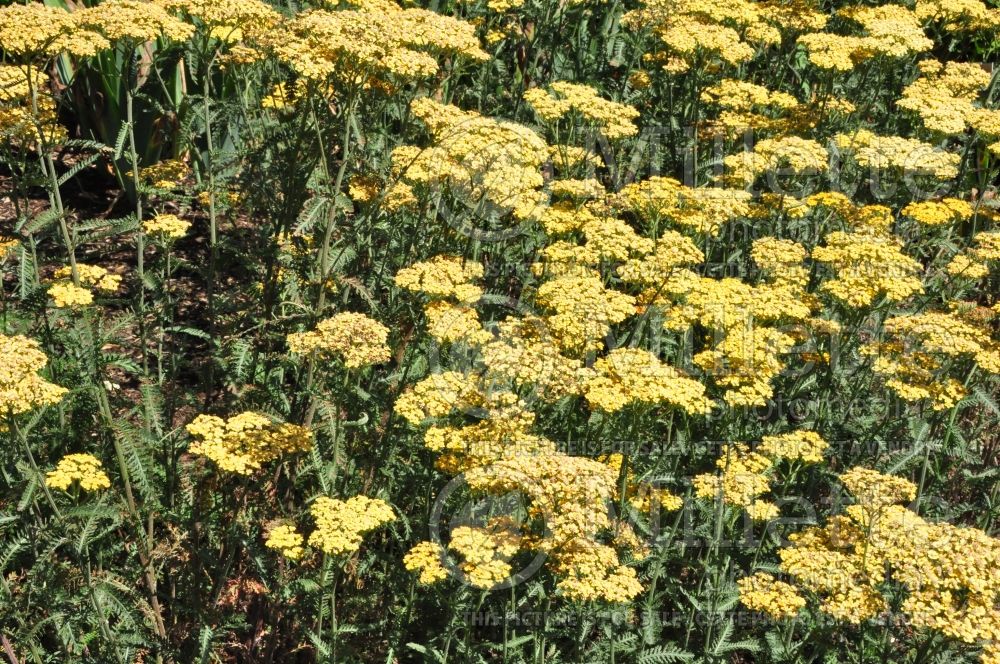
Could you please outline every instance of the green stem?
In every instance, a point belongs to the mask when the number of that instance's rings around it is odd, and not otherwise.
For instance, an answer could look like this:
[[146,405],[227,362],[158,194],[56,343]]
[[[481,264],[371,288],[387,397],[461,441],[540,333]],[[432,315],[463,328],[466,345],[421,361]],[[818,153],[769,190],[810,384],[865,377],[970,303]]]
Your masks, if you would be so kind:
[[[313,317],[318,320],[322,315],[326,300],[326,284],[330,267],[330,247],[337,219],[338,201],[351,154],[350,134],[355,110],[355,95],[351,94],[348,99],[345,112],[343,132],[341,161],[333,185],[324,235],[319,257],[318,294]],[[317,401],[311,393],[315,381],[316,357],[314,352],[307,361],[307,374],[305,387],[307,394],[308,404],[303,424],[307,428],[311,427],[317,407]],[[321,161],[328,183],[329,173],[321,131],[314,113],[314,121],[322,157]]]
[[75,247],[68,225],[60,189],[59,180],[51,154],[47,147],[44,128],[39,124],[38,92],[33,74],[33,70],[29,67],[26,74],[31,98],[32,116],[38,137],[38,153],[43,162],[46,173],[49,179],[50,189],[49,193],[50,203],[55,207],[58,217],[61,234],[67,251],[72,280],[75,286],[79,287],[80,283],[75,254]]
[[140,349],[142,360],[143,374],[147,376],[149,371],[145,316],[146,312],[145,301],[145,235],[143,225],[142,197],[140,191],[138,158],[134,128],[134,98],[130,80],[126,90],[126,109],[129,145],[129,155],[135,199],[135,213],[137,225],[136,236],[136,250],[138,286],[138,321],[140,340]]

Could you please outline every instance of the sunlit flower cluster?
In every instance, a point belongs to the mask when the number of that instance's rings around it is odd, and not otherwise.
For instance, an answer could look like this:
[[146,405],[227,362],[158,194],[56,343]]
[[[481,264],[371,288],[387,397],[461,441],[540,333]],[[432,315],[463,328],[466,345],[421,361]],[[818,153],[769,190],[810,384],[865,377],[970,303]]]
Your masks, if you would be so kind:
[[90,290],[75,285],[71,282],[67,281],[55,283],[49,287],[47,294],[52,298],[54,305],[58,308],[76,308],[89,305],[93,303],[93,295]]
[[484,273],[482,265],[473,261],[464,260],[458,257],[444,256],[436,256],[430,260],[404,268],[396,274],[395,281],[397,286],[412,291],[422,293],[431,298],[453,298],[459,302],[474,302],[482,296],[482,288],[472,283],[482,278]]
[[68,490],[74,483],[78,482],[81,490],[88,492],[110,488],[111,484],[109,477],[104,471],[100,460],[89,454],[70,454],[63,457],[57,464],[55,469],[46,474],[45,482],[47,486],[62,490]]
[[851,308],[871,305],[880,294],[895,303],[924,291],[920,276],[922,265],[902,252],[902,242],[893,236],[835,231],[826,236],[825,245],[814,248],[812,252],[813,259],[831,266],[835,271],[835,278],[824,282],[820,288]]
[[700,498],[711,500],[720,500],[726,504],[744,508],[754,521],[763,521],[772,519],[778,515],[777,505],[759,498],[764,494],[770,491],[772,460],[762,454],[750,451],[747,446],[739,444],[728,445],[715,463],[719,473],[708,473],[695,476],[692,480],[696,495]]
[[992,339],[988,329],[966,320],[955,313],[928,311],[920,314],[891,317],[884,323],[888,339],[882,343],[873,343],[863,347],[861,352],[873,358],[873,371],[885,379],[886,385],[906,401],[930,400],[934,409],[943,410],[950,408],[968,393],[965,386],[956,378],[949,375],[949,369],[964,359],[971,360],[988,373],[1000,374],[1000,345]]
[[146,233],[154,235],[160,235],[168,239],[173,240],[181,238],[185,236],[191,226],[191,222],[184,220],[173,214],[158,214],[152,219],[148,220],[143,223],[143,228]]
[[429,541],[422,541],[413,546],[403,558],[404,567],[411,572],[419,572],[419,582],[426,585],[434,584],[447,578],[448,572],[443,563],[444,551],[440,545]]
[[751,194],[742,189],[712,188],[691,188],[670,177],[654,176],[648,179],[625,186],[617,195],[617,203],[621,208],[634,214],[651,226],[655,227],[662,222],[674,224],[683,230],[716,236],[726,221],[749,215]]
[[373,499],[359,494],[346,500],[337,499],[321,496],[310,506],[310,511],[315,521],[315,528],[308,538],[308,544],[328,554],[337,555],[356,552],[360,547],[364,535],[397,518],[392,508],[381,499]]
[[140,2],[136,0],[107,0],[98,5],[86,8],[73,14],[78,24],[103,35],[111,42],[126,40],[139,43],[154,40],[161,36],[170,39],[180,41],[188,39],[194,32],[194,27],[171,15],[167,10],[153,2]]
[[270,531],[265,542],[265,547],[278,551],[283,556],[292,560],[297,560],[301,558],[305,551],[303,546],[304,540],[303,536],[299,534],[294,525],[285,524],[277,526]]
[[749,609],[764,613],[776,619],[793,618],[806,606],[806,600],[799,592],[795,586],[777,579],[771,574],[759,572],[751,576],[742,578],[737,581],[740,597],[740,602]]
[[947,637],[970,644],[995,644],[1000,634],[1000,621],[994,608],[1000,587],[994,568],[1000,561],[1000,542],[977,529],[927,521],[898,504],[913,499],[917,487],[905,479],[883,475],[870,469],[853,468],[840,477],[858,502],[848,507],[845,515],[830,518],[824,527],[813,527],[792,536],[792,545],[780,551],[782,571],[792,576],[799,588],[817,601],[820,609],[836,619],[856,624],[869,620],[887,607],[888,584],[902,586],[905,593],[901,608],[914,626],[939,632]]
[[421,96],[411,103],[412,114],[423,122],[432,138],[432,144],[426,148],[405,145],[395,149],[392,154],[393,168],[405,181],[415,185],[446,187],[462,200],[463,204],[473,208],[485,201],[504,213],[509,212],[517,219],[532,219],[540,213],[544,197],[541,167],[547,161],[549,152],[545,141],[530,128],[507,121],[490,118]]
[[199,415],[185,427],[194,440],[189,447],[189,453],[209,458],[222,470],[248,476],[261,468],[263,464],[279,458],[284,455],[307,450],[312,446],[312,435],[306,428],[286,423],[275,423],[265,416],[252,412],[244,412],[227,419],[209,415]]
[[14,65],[0,64],[0,137],[14,146],[31,148],[38,144],[40,137],[44,144],[58,144],[65,140],[68,132],[58,119],[56,101],[51,93],[48,79],[44,72],[33,68],[29,69]]
[[40,2],[31,2],[27,4],[10,4],[0,9],[0,48],[10,55],[28,61],[65,52],[82,57],[91,56],[108,47],[109,43],[103,36],[79,26],[75,15],[61,8],[46,5]]
[[533,88],[525,92],[525,99],[532,107],[537,115],[546,122],[553,123],[571,114],[577,116],[587,123],[595,125],[607,138],[612,140],[634,135],[638,130],[634,123],[639,114],[635,108],[601,98],[593,88],[583,85],[562,81],[551,83],[549,91],[538,88]]
[[289,350],[295,353],[304,354],[316,351],[341,357],[346,367],[353,369],[383,363],[390,359],[390,350],[387,344],[388,328],[363,314],[350,312],[344,312],[319,322],[314,330],[306,332],[289,334],[287,338]]
[[66,389],[49,382],[37,374],[48,364],[48,359],[37,341],[21,336],[8,336],[0,334],[0,353],[6,359],[0,367],[0,407],[8,414],[17,415],[41,406],[57,404],[66,393]]
[[[92,287],[97,290],[107,293],[115,292],[120,288],[122,279],[120,275],[110,273],[106,268],[100,266],[77,263],[76,270],[79,281],[81,285]],[[63,266],[54,273],[54,279],[68,279],[72,277],[72,268],[68,266]]]
[[301,13],[280,29],[264,36],[263,40],[278,57],[286,62],[301,76],[316,81],[334,80],[353,85],[372,85],[387,79],[405,80],[432,76],[438,69],[437,54],[461,56],[475,60],[484,60],[487,56],[480,48],[472,26],[460,20],[420,8],[403,8],[390,0],[367,0],[356,7],[335,11],[319,9]]

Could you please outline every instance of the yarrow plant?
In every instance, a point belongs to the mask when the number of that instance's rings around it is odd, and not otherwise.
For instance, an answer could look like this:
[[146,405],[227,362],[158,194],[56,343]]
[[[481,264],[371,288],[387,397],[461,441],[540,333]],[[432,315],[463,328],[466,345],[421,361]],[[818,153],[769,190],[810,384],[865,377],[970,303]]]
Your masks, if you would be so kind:
[[273,0],[25,1],[0,6],[0,585],[0,658],[20,662],[511,662],[1000,663],[1000,470],[1000,77],[995,66],[1000,9],[983,0],[852,1],[534,0],[279,2]]

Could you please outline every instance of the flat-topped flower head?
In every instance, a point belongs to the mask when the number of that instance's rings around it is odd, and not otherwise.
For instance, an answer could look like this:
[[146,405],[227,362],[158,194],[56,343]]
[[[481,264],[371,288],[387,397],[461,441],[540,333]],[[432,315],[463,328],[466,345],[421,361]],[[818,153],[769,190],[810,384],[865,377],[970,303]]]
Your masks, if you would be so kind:
[[102,35],[79,26],[74,15],[64,9],[48,6],[40,2],[31,2],[27,4],[11,4],[0,8],[0,49],[22,61],[29,61],[44,58],[66,52],[79,57],[91,56],[108,47],[109,43]]
[[389,331],[384,325],[360,313],[344,312],[320,322],[314,331],[290,334],[287,338],[289,349],[293,352],[302,354],[316,351],[341,357],[348,368],[358,368],[386,362],[390,359],[390,350],[386,342]]
[[191,222],[184,220],[173,214],[158,214],[153,219],[145,221],[143,225],[144,231],[148,234],[155,235],[159,235],[169,240],[175,240],[184,237],[187,233],[191,226]]
[[68,490],[73,484],[78,482],[81,489],[87,492],[110,488],[111,484],[108,475],[104,472],[101,462],[95,457],[89,454],[69,454],[61,459],[54,470],[47,473],[45,481],[47,486],[62,490]]
[[303,545],[304,539],[302,535],[298,533],[294,525],[288,525],[287,524],[277,526],[270,531],[264,545],[270,549],[275,550],[285,557],[291,560],[297,560],[301,558],[305,552]]
[[106,0],[98,5],[81,9],[73,14],[77,24],[105,36],[110,42],[127,41],[141,43],[162,37],[182,42],[193,35],[194,27],[182,21],[154,2],[141,2],[137,0]]
[[317,499],[309,509],[316,523],[316,527],[309,538],[309,544],[328,554],[338,555],[357,551],[360,547],[363,535],[397,518],[392,508],[382,499],[373,499],[359,495],[345,500],[336,499],[323,496]]
[[80,307],[88,306],[93,303],[93,295],[91,291],[85,288],[79,287],[70,282],[59,282],[50,286],[47,292],[51,298],[55,307],[60,308],[69,308],[74,309]]
[[0,334],[0,356],[4,357],[4,362],[0,363],[0,411],[14,415],[21,414],[42,406],[53,405],[59,402],[66,393],[66,389],[51,383],[37,374],[48,364],[48,358],[42,350],[38,342],[23,336],[8,336]]
[[222,470],[248,476],[261,468],[263,464],[279,458],[284,455],[311,449],[313,441],[311,432],[303,427],[286,423],[274,423],[266,416],[252,412],[243,412],[226,420],[215,416],[201,414],[185,427],[194,440],[189,447],[190,453],[207,457]]
[[444,550],[439,544],[428,541],[423,541],[416,544],[404,557],[403,562],[406,569],[412,572],[419,572],[419,583],[426,585],[434,584],[447,578],[449,572],[444,565]]

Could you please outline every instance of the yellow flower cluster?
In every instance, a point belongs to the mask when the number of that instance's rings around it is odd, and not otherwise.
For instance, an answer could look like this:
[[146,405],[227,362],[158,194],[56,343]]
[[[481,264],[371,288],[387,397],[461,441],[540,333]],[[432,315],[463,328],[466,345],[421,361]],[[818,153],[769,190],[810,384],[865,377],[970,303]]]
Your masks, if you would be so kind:
[[758,611],[778,620],[795,617],[808,603],[795,586],[778,580],[771,574],[759,572],[751,576],[737,580],[739,591],[740,602],[750,610]]
[[276,25],[282,17],[269,4],[260,0],[154,0],[155,3],[171,11],[179,11],[214,29],[223,26],[239,31],[248,36],[261,36]]
[[[901,523],[886,524],[890,507],[897,502],[912,498],[916,488],[912,483],[862,468],[854,468],[841,476],[851,490],[864,490],[858,496],[859,504],[848,509],[851,516],[832,517],[824,528],[813,527],[789,536],[792,544],[779,552],[782,571],[792,576],[800,587],[819,599],[819,609],[836,619],[858,624],[873,617],[886,608],[886,602],[877,589],[885,579],[886,552],[876,548],[877,538],[869,536],[876,527],[890,525],[893,530],[905,525]],[[861,523],[855,520],[854,516],[861,517]]]
[[432,138],[432,145],[425,149],[405,145],[395,149],[392,154],[393,170],[405,181],[411,184],[447,186],[453,193],[467,198],[471,208],[484,201],[504,212],[510,212],[518,219],[533,219],[540,213],[545,196],[540,189],[544,183],[540,168],[548,159],[549,150],[544,140],[529,128],[511,122],[489,118],[420,96],[411,103],[411,113],[425,124]]
[[47,473],[45,480],[47,486],[65,491],[77,481],[82,491],[93,491],[110,488],[111,484],[109,477],[104,471],[100,460],[89,454],[68,454],[61,459],[54,470]]
[[670,222],[681,228],[702,234],[717,236],[726,221],[750,215],[750,193],[741,189],[730,189],[718,187],[690,188],[669,177],[655,176],[646,180],[624,186],[615,199],[620,208],[636,215],[653,227],[662,221]]
[[915,12],[921,21],[938,23],[945,31],[962,33],[981,30],[994,30],[1000,16],[1000,12],[995,8],[991,8],[979,0],[916,0]]
[[772,519],[778,515],[778,508],[772,503],[758,499],[770,490],[772,461],[764,455],[750,451],[746,445],[734,444],[727,447],[724,453],[715,461],[719,472],[701,474],[691,478],[696,494],[699,498],[711,500],[721,499],[725,504],[744,508],[754,521],[764,521]]
[[815,247],[812,252],[813,259],[831,266],[836,272],[836,278],[823,283],[820,288],[851,308],[867,307],[881,294],[891,301],[898,302],[923,291],[923,285],[919,276],[922,270],[920,263],[902,253],[902,242],[893,236],[867,233],[848,233],[841,231],[835,231],[825,236],[825,246]]
[[167,10],[153,2],[141,2],[137,0],[106,0],[98,5],[85,8],[75,13],[74,17],[79,25],[103,35],[111,42],[126,41],[141,43],[163,37],[178,41],[185,41],[194,33],[194,27],[171,15]]
[[895,169],[904,173],[927,174],[941,180],[946,180],[957,177],[960,156],[915,139],[896,136],[879,136],[866,129],[860,129],[851,135],[840,134],[835,137],[835,144],[841,149],[853,154],[853,158],[862,166],[877,170]]
[[428,333],[434,338],[443,343],[454,343],[462,341],[474,345],[478,345],[490,341],[493,337],[491,333],[483,329],[476,310],[469,306],[442,301],[432,301],[425,306],[428,323]]
[[566,198],[573,199],[574,202],[580,202],[589,199],[603,198],[606,192],[603,185],[596,178],[580,179],[576,179],[568,178],[552,181],[549,186],[549,190],[554,198]]
[[709,2],[702,0],[645,0],[640,8],[626,13],[623,17],[623,24],[634,30],[650,29],[664,46],[667,57],[660,53],[650,54],[670,73],[685,72],[697,58],[709,56],[731,65],[737,65],[750,59],[757,48],[781,43],[783,32],[793,32],[804,28],[819,29],[825,25],[827,16],[804,3],[760,3],[749,0],[732,0],[724,4]]
[[[518,490],[530,499],[529,518],[544,521],[546,535],[540,539],[523,537],[508,521],[454,532],[450,547],[463,557],[461,569],[472,584],[487,589],[509,577],[509,558],[524,547],[548,552],[554,571],[561,576],[559,590],[577,600],[626,601],[642,590],[633,571],[620,563],[614,548],[600,543],[601,534],[612,526],[606,504],[616,493],[616,472],[605,463],[559,453],[552,442],[530,432],[536,417],[514,393],[499,391],[486,394],[478,388],[480,381],[494,388],[506,382],[556,386],[566,393],[579,391],[584,376],[593,375],[578,362],[561,356],[548,339],[544,320],[529,318],[503,321],[498,339],[483,347],[489,358],[482,376],[465,376],[456,372],[431,375],[403,394],[396,402],[396,411],[415,425],[430,417],[442,418],[456,410],[475,408],[477,423],[462,426],[434,425],[425,432],[425,446],[439,454],[437,466],[449,473],[464,472],[471,489],[499,495]],[[428,580],[443,578],[439,551],[429,544],[414,554],[409,569],[426,571]],[[517,360],[525,351],[538,362]],[[677,499],[665,492],[666,503]]]
[[371,84],[392,79],[406,80],[431,76],[438,71],[437,55],[459,56],[482,61],[488,57],[480,47],[472,24],[422,8],[403,8],[390,0],[367,0],[354,9],[336,11],[314,10],[301,13],[281,28],[264,37],[264,41],[278,57],[289,64],[300,76],[317,81],[333,79],[348,84]]
[[185,427],[194,439],[189,448],[190,453],[207,457],[224,471],[248,475],[261,468],[262,464],[272,461],[286,454],[308,450],[312,445],[312,435],[306,428],[286,423],[274,423],[268,418],[255,412],[244,412],[225,420],[217,416],[199,415]]
[[806,257],[806,251],[803,246],[791,240],[782,239],[771,237],[764,237],[753,241],[751,248],[751,256],[758,267],[777,283],[782,283],[804,287],[808,279],[808,271],[803,264]]
[[447,578],[448,572],[443,563],[444,551],[440,545],[429,541],[422,541],[413,546],[403,559],[404,567],[410,572],[419,572],[419,583],[427,585],[434,584]]
[[884,328],[889,338],[888,342],[870,344],[862,348],[862,353],[874,357],[873,372],[886,378],[886,385],[907,401],[931,400],[934,410],[944,410],[950,408],[967,394],[959,380],[947,376],[945,359],[972,358],[987,373],[1000,374],[1000,344],[993,340],[986,329],[965,320],[953,313],[929,311],[925,313],[892,317],[885,322]]
[[659,295],[678,296],[688,292],[700,277],[686,267],[704,262],[704,254],[691,239],[672,229],[663,232],[648,255],[626,261],[617,268],[617,273],[625,283],[636,284],[647,288],[639,298],[641,302],[651,302],[656,300]]
[[391,507],[381,499],[372,499],[359,494],[345,501],[322,496],[318,498],[309,509],[317,526],[309,537],[309,544],[328,554],[337,555],[356,552],[360,547],[363,535],[397,518]]
[[787,126],[789,119],[784,117],[794,110],[800,112],[798,102],[793,96],[783,92],[772,91],[765,87],[751,82],[734,79],[723,79],[716,84],[705,88],[700,95],[700,101],[718,106],[721,111],[715,124],[732,135],[753,128],[760,130],[774,129],[779,130]]
[[[582,234],[584,241],[582,245],[569,240],[556,241],[543,249],[541,255],[542,261],[532,265],[532,271],[539,276],[545,274],[550,277],[583,276],[591,273],[602,261],[622,261],[631,257],[649,254],[654,249],[654,243],[649,239],[641,236],[625,221],[608,215],[602,210],[600,216],[591,211],[590,206],[583,206],[574,214],[561,207],[552,214],[553,207],[543,213],[542,222],[549,234],[554,235],[574,230]],[[562,218],[562,212],[569,212],[566,219]]]
[[916,495],[916,486],[910,481],[900,477],[885,475],[874,470],[859,466],[852,468],[838,476],[844,485],[856,498],[861,509],[868,513],[871,518],[888,506],[913,500]]
[[482,278],[484,274],[483,266],[477,262],[450,256],[436,256],[431,259],[400,270],[395,277],[395,284],[401,288],[424,294],[431,298],[440,299],[453,298],[461,303],[471,303],[479,300],[483,293],[482,288],[472,283]]
[[763,86],[747,81],[726,78],[711,86],[705,88],[700,94],[701,102],[718,104],[721,108],[747,112],[760,107],[774,107],[778,109],[786,110],[795,107],[798,103],[795,97],[783,92],[773,91]]
[[[665,330],[684,331],[696,323],[711,331],[715,345],[696,354],[693,359],[696,364],[711,375],[717,384],[727,389],[723,399],[731,406],[764,405],[774,392],[771,383],[785,367],[780,357],[793,347],[795,340],[782,331],[767,324],[789,320],[804,321],[811,315],[810,302],[804,291],[805,283],[802,271],[787,263],[777,263],[784,258],[766,256],[764,245],[757,252],[774,272],[775,282],[752,286],[734,278],[713,279],[697,277],[687,287],[675,305],[668,301],[664,323]],[[792,247],[784,247],[791,254],[799,254]]]
[[856,64],[877,56],[900,58],[928,50],[933,46],[933,41],[926,37],[917,15],[911,10],[901,5],[890,4],[876,7],[848,7],[841,11],[841,15],[862,25],[864,36],[847,35],[819,32],[802,35],[797,41],[807,50],[810,62],[819,68],[843,72],[852,70]]
[[74,15],[63,9],[47,6],[40,2],[31,2],[27,4],[9,4],[0,8],[0,49],[11,56],[28,61],[65,52],[81,57],[92,56],[109,46],[108,41],[101,35],[78,26]]
[[0,238],[0,262],[6,259],[20,244],[20,240],[15,236],[10,236],[6,238]]
[[553,453],[555,447],[551,442],[530,432],[536,418],[523,401],[510,392],[500,392],[491,395],[484,408],[475,413],[481,417],[477,423],[461,426],[432,426],[425,431],[424,442],[427,448],[438,453],[437,467],[444,472],[457,473],[520,455],[528,456]]
[[[150,166],[140,169],[140,178],[145,182],[158,189],[172,189],[176,187],[191,174],[191,168],[186,162],[180,159],[167,159]],[[132,176],[131,172],[127,175]]]
[[818,598],[820,610],[838,619],[857,624],[874,617],[888,606],[883,592],[893,592],[890,583],[906,592],[901,607],[914,627],[937,631],[951,639],[984,646],[987,652],[1000,641],[1000,619],[994,607],[1000,591],[1000,580],[994,571],[1000,562],[1000,542],[977,529],[930,523],[898,504],[913,499],[917,488],[911,482],[862,468],[853,468],[840,477],[858,501],[844,515],[830,518],[824,528],[810,528],[791,537],[792,545],[780,551],[781,570],[793,576],[801,589]]
[[289,334],[287,338],[288,347],[293,353],[306,354],[314,351],[341,356],[345,366],[352,369],[383,363],[389,360],[391,356],[390,350],[387,344],[388,328],[363,314],[350,312],[344,312],[319,322],[314,330],[306,332]]
[[533,387],[541,399],[550,402],[556,401],[566,396],[579,394],[583,385],[592,372],[582,366],[582,360],[564,356],[549,329],[545,319],[528,316],[523,318],[510,317],[497,325],[499,332],[496,338],[483,346],[481,350],[485,373],[483,379],[485,384],[494,385],[508,384],[513,388]]
[[995,263],[1000,260],[1000,233],[994,232],[985,232],[975,235],[972,245],[955,255],[946,267],[946,271],[951,275],[958,277],[975,281],[990,275],[990,263]]
[[585,165],[592,166],[596,168],[600,167],[603,162],[601,156],[590,149],[571,145],[566,145],[561,143],[557,145],[552,145],[548,147],[549,157],[554,167],[561,172],[568,171],[580,166]]
[[545,123],[553,123],[573,113],[585,122],[595,125],[607,139],[614,140],[635,135],[638,131],[634,120],[639,117],[639,112],[631,106],[603,99],[589,86],[562,81],[556,81],[549,86],[549,91],[539,88],[533,88],[526,91],[523,97]]
[[945,198],[940,200],[930,200],[910,203],[901,210],[902,214],[913,219],[923,226],[939,226],[967,220],[973,215],[973,207],[968,202],[953,198]]
[[[415,264],[398,272],[395,278],[396,286],[427,295],[430,300],[424,307],[429,335],[443,343],[465,342],[472,345],[479,345],[489,341],[493,336],[483,328],[476,310],[468,305],[478,300],[483,294],[482,288],[470,282],[482,279],[483,267],[478,263],[449,256],[437,256],[428,261]],[[457,303],[448,301],[457,299]]]
[[145,221],[143,225],[144,231],[149,234],[160,235],[168,239],[178,239],[183,237],[191,227],[191,222],[184,220],[173,214],[158,214],[153,219]]
[[975,261],[965,252],[955,255],[945,268],[949,275],[959,278],[977,281],[987,276],[990,272],[989,266],[984,263]]
[[[20,66],[0,64],[0,138],[9,141],[11,145],[24,149],[31,149],[42,139],[43,144],[50,145],[61,143],[67,138],[66,130],[59,121],[55,101],[51,93],[47,75],[42,71],[35,69],[26,70]],[[35,103],[32,105],[32,87],[35,93]],[[29,82],[29,74],[33,80]]]
[[780,169],[784,172],[792,172],[797,175],[807,175],[827,171],[829,158],[827,151],[816,141],[795,136],[785,136],[780,138],[762,140],[756,143],[753,152],[744,152],[724,157],[723,162],[727,169],[726,178],[741,183],[750,184],[761,174]]
[[296,530],[295,525],[278,525],[270,531],[265,542],[266,547],[280,552],[283,556],[292,560],[297,560],[301,558],[305,551],[303,546],[304,540],[303,536]]
[[37,374],[48,364],[48,359],[37,341],[21,336],[7,336],[0,333],[0,355],[6,359],[0,366],[0,408],[5,414],[18,415],[38,407],[57,404],[66,393],[66,389],[48,382]]
[[471,408],[482,404],[483,396],[478,387],[475,377],[470,377],[458,372],[450,371],[430,375],[399,396],[395,404],[395,412],[412,424],[418,425],[430,418],[441,418],[456,410]]
[[642,589],[633,570],[621,563],[614,548],[599,542],[599,534],[612,526],[605,503],[616,494],[616,474],[611,467],[598,461],[552,451],[533,455],[520,454],[466,471],[466,478],[471,488],[501,495],[511,491],[520,491],[530,498],[529,516],[543,520],[547,529],[545,537],[536,546],[548,553],[554,570],[561,578],[557,585],[560,591],[569,598],[582,601],[602,600],[610,602],[623,602],[634,598]]
[[[76,265],[77,273],[80,283],[85,286],[91,286],[102,292],[115,292],[120,288],[122,277],[111,273],[104,267],[78,263]],[[72,270],[70,266],[63,266],[54,273],[54,279],[69,279],[72,275]]]
[[462,556],[463,560],[460,566],[468,581],[474,588],[489,589],[509,578],[513,570],[507,561],[521,549],[521,536],[505,519],[499,519],[484,527],[459,526],[452,531],[448,548]]
[[633,297],[605,287],[598,273],[589,274],[561,276],[545,282],[539,286],[536,299],[540,305],[553,312],[547,319],[547,325],[561,349],[572,354],[581,354],[602,348],[611,325],[616,324],[635,314],[635,301]]
[[897,58],[908,56],[931,49],[934,45],[933,41],[925,35],[918,16],[910,9],[902,5],[888,3],[880,6],[849,6],[841,10],[839,14],[861,25],[867,35],[863,49],[873,54]]
[[903,90],[903,94],[897,103],[898,107],[918,113],[926,128],[944,134],[953,135],[963,133],[976,113],[976,102],[982,89],[989,84],[990,74],[978,64],[953,62],[942,63],[936,60],[927,60],[920,63],[921,76]]
[[789,214],[796,218],[804,217],[816,210],[822,211],[824,216],[831,215],[845,223],[854,231],[870,234],[884,234],[888,232],[893,222],[892,210],[886,206],[878,205],[856,205],[847,196],[840,192],[821,192],[808,196],[801,204],[789,210]]
[[584,385],[584,394],[591,408],[607,412],[616,412],[631,404],[669,404],[692,414],[707,414],[712,410],[713,402],[705,396],[704,384],[686,376],[678,370],[663,363],[653,354],[646,350],[634,348],[618,348],[597,360],[594,366],[595,376]]
[[52,299],[56,308],[74,308],[82,306],[87,306],[93,303],[93,295],[89,289],[79,287],[70,282],[59,282],[50,286],[47,292]]
[[624,603],[634,599],[643,589],[633,569],[622,565],[614,548],[589,539],[579,539],[564,548],[556,558],[554,569],[561,577],[556,586],[565,596],[578,601],[592,601],[599,600],[612,603]]
[[774,460],[784,459],[801,461],[805,463],[819,463],[823,461],[823,456],[829,445],[818,433],[808,430],[798,430],[788,433],[763,437],[760,445],[756,448],[756,452]]
[[971,251],[972,256],[977,260],[986,261],[1000,261],[1000,231],[980,232],[974,236],[974,245]]
[[864,58],[867,40],[862,37],[840,35],[824,32],[804,34],[798,39],[798,43],[804,47],[808,54],[809,61],[815,66],[822,69],[843,72],[847,72],[853,69],[856,63]]

